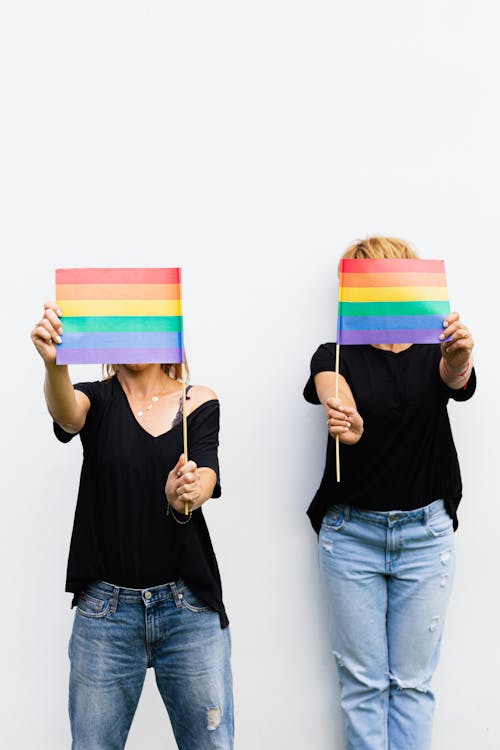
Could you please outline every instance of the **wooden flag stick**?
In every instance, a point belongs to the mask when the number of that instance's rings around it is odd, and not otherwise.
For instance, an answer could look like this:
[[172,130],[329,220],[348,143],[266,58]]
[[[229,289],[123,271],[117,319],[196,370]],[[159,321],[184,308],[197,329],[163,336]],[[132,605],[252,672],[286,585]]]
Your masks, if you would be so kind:
[[[186,374],[185,365],[183,361],[181,366],[182,376],[182,410],[183,432],[183,450],[185,462],[186,464],[188,460],[187,424],[186,405]],[[184,509],[184,513],[186,516],[189,515],[189,503],[185,501]]]
[[[335,370],[336,375],[335,398],[338,399],[339,387],[339,356],[340,346],[338,342],[336,345]],[[340,469],[339,434],[336,434],[335,440],[336,458],[336,476],[337,482],[340,482]]]

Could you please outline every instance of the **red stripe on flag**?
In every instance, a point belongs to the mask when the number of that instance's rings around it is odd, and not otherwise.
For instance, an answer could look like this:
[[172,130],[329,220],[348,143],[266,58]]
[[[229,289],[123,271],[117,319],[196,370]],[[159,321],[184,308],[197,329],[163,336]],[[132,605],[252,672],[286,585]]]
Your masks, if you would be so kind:
[[401,259],[341,259],[340,273],[434,273],[445,274],[444,260]]
[[181,284],[181,268],[75,268],[73,269],[56,269],[56,284],[153,284]]

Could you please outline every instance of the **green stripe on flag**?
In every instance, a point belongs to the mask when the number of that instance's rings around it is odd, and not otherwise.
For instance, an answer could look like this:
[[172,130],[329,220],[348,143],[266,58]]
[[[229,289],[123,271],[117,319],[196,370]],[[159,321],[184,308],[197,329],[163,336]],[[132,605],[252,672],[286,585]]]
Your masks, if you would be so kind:
[[448,301],[409,301],[407,302],[339,302],[338,313],[341,316],[389,316],[412,315],[441,315],[444,317],[450,313],[450,306]]
[[183,331],[183,320],[182,316],[78,316],[73,317],[62,317],[63,330],[66,332],[92,332],[121,331],[140,332]]

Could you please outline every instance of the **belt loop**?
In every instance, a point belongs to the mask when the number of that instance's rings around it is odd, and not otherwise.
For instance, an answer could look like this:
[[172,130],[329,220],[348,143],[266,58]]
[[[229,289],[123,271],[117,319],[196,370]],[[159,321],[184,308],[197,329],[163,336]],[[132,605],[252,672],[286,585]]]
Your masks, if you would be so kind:
[[351,509],[349,505],[345,505],[344,508],[344,520],[346,521],[350,521]]
[[427,525],[431,512],[430,513],[430,508],[428,505],[423,508],[423,525]]
[[174,602],[176,607],[179,608],[182,606],[182,596],[179,592],[178,590],[175,582],[173,582],[169,584],[170,586]]
[[119,587],[114,586],[113,588],[113,592],[110,604],[110,611],[111,613],[115,613],[117,609],[119,597],[119,591],[120,591]]

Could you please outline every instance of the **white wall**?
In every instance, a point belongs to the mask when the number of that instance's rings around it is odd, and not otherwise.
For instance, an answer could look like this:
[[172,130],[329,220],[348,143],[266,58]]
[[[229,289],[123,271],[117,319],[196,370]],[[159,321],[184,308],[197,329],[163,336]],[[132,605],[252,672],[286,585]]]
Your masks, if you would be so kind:
[[[498,528],[500,521],[494,439],[498,410],[494,397],[498,364],[494,263],[498,253],[498,53],[496,5],[485,0],[302,2],[280,0],[163,2],[21,1],[3,4],[0,20],[0,212],[0,240],[4,262],[1,574],[3,586],[0,746],[10,749],[62,750],[70,745],[66,713],[67,643],[72,621],[64,575],[81,458],[79,444],[62,446],[53,439],[41,392],[43,368],[28,338],[45,299],[53,297],[53,271],[56,266],[183,265],[185,318],[193,381],[214,386],[222,400],[222,500],[208,505],[206,513],[220,562],[233,634],[238,750],[341,750],[340,724],[316,561],[316,540],[304,513],[319,481],[324,456],[325,428],[323,414],[300,398],[311,354],[319,343],[334,336],[336,260],[349,241],[377,232],[410,238],[424,257],[446,259],[453,304],[476,335],[479,390],[472,402],[451,409],[465,488],[458,537],[459,567],[436,686],[438,696],[434,748],[489,750],[500,747],[497,676],[500,666],[495,623],[498,617]],[[132,750],[175,747],[150,673],[127,746]],[[99,368],[73,368],[74,380],[99,377]]]

